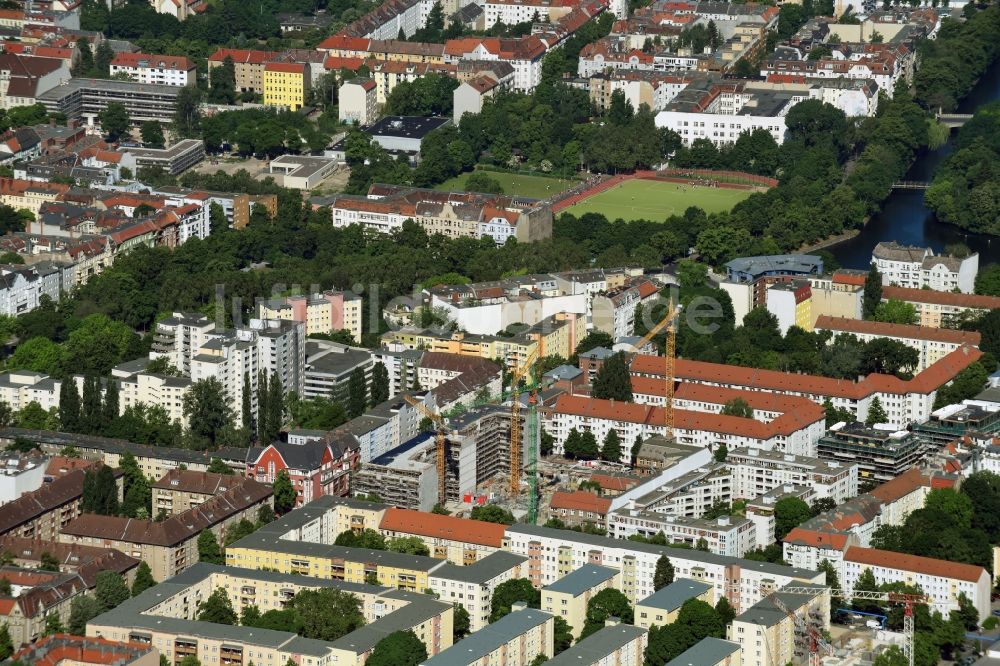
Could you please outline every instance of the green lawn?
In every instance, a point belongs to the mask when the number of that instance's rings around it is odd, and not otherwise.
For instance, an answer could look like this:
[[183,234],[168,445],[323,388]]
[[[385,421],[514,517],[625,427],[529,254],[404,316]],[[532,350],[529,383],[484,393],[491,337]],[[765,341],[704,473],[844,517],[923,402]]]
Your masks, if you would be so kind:
[[[536,176],[504,172],[483,171],[485,174],[497,180],[503,188],[505,194],[524,196],[534,198],[546,198],[576,184],[580,181],[575,180]],[[472,172],[466,172],[445,182],[435,188],[444,191],[464,191],[465,182]]]
[[594,212],[602,214],[610,220],[621,219],[627,220],[638,219],[662,220],[673,214],[682,214],[687,207],[696,206],[710,213],[728,211],[737,203],[748,197],[754,191],[695,186],[684,184],[659,181],[632,179],[624,182],[568,208],[566,212],[579,216],[585,213]]

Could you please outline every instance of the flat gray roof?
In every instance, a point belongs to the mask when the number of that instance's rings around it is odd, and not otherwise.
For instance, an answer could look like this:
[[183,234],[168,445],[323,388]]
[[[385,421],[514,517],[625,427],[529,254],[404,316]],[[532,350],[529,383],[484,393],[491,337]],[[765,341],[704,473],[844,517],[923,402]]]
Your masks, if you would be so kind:
[[536,609],[524,609],[511,612],[496,622],[490,624],[424,662],[422,666],[468,666],[516,638],[551,619],[552,615]]
[[717,664],[740,649],[739,643],[712,637],[703,639],[674,659],[665,666],[703,666]]
[[526,561],[526,557],[500,550],[493,553],[470,565],[460,566],[449,562],[432,573],[431,577],[470,583],[483,584]]
[[678,609],[688,600],[699,596],[712,589],[712,586],[702,582],[689,579],[681,578],[654,593],[635,605],[649,606],[670,612]]
[[596,565],[585,565],[564,576],[554,583],[545,587],[542,591],[570,594],[574,596],[580,595],[597,585],[611,579],[617,574],[616,570],[607,567]]
[[626,624],[620,624],[613,626],[607,626],[594,633],[546,662],[547,666],[588,666],[596,663],[647,632],[646,629]]

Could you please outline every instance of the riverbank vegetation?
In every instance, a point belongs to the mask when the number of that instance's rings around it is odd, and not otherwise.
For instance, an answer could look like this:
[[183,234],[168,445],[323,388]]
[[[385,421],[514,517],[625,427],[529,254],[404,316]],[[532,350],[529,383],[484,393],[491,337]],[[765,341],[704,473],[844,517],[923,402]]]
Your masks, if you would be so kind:
[[979,233],[1000,234],[1000,102],[994,102],[978,108],[972,119],[959,132],[955,140],[955,150],[937,170],[933,183],[926,193],[925,202],[940,220]]

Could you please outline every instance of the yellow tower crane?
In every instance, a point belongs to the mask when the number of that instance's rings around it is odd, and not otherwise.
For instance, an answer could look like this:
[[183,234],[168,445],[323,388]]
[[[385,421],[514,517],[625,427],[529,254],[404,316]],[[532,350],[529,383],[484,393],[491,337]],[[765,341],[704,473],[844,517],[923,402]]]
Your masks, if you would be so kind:
[[664,424],[666,431],[664,435],[668,438],[672,436],[674,423],[673,398],[674,394],[675,374],[676,333],[675,320],[681,310],[671,303],[664,318],[648,331],[635,346],[635,351],[628,355],[626,360],[629,365],[638,353],[638,351],[662,331],[666,330],[665,351],[665,366],[664,379],[665,383],[664,406]]
[[438,502],[441,507],[445,506],[447,498],[446,493],[446,479],[447,467],[446,463],[447,453],[446,425],[442,416],[430,410],[420,401],[408,395],[404,395],[404,400],[436,424],[436,465],[438,476]]
[[511,389],[510,393],[512,401],[511,410],[510,440],[511,444],[510,485],[509,490],[512,497],[516,497],[520,491],[520,480],[522,460],[522,444],[520,420],[520,407],[518,385],[522,379],[526,377],[539,358],[540,344],[530,353],[522,364],[516,368],[512,376],[510,385]]

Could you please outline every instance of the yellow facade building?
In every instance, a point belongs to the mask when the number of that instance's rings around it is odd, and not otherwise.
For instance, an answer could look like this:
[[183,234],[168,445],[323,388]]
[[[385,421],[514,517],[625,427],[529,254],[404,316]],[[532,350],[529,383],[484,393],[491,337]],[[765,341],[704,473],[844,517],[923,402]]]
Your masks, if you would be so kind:
[[693,599],[701,600],[713,606],[716,604],[713,587],[703,582],[689,579],[679,578],[636,604],[634,625],[647,629],[653,626],[661,626],[673,623],[677,618],[681,608],[686,601]]
[[573,353],[579,340],[578,331],[582,333],[582,320],[572,313],[559,313],[512,337],[506,338],[497,336],[468,334],[463,332],[441,333],[430,330],[408,327],[388,332],[382,335],[382,345],[402,349],[416,349],[492,359],[503,359],[510,368],[519,367],[537,348],[540,356],[561,356],[568,359]]
[[620,572],[612,568],[595,565],[586,565],[564,576],[554,583],[541,590],[541,608],[546,612],[563,618],[571,628],[574,639],[579,638],[585,624],[588,604],[595,595],[607,588],[621,589]]
[[303,63],[283,63],[271,62],[264,65],[264,103],[269,106],[281,107],[296,111],[306,104],[306,98],[309,91],[310,75],[308,65]]

